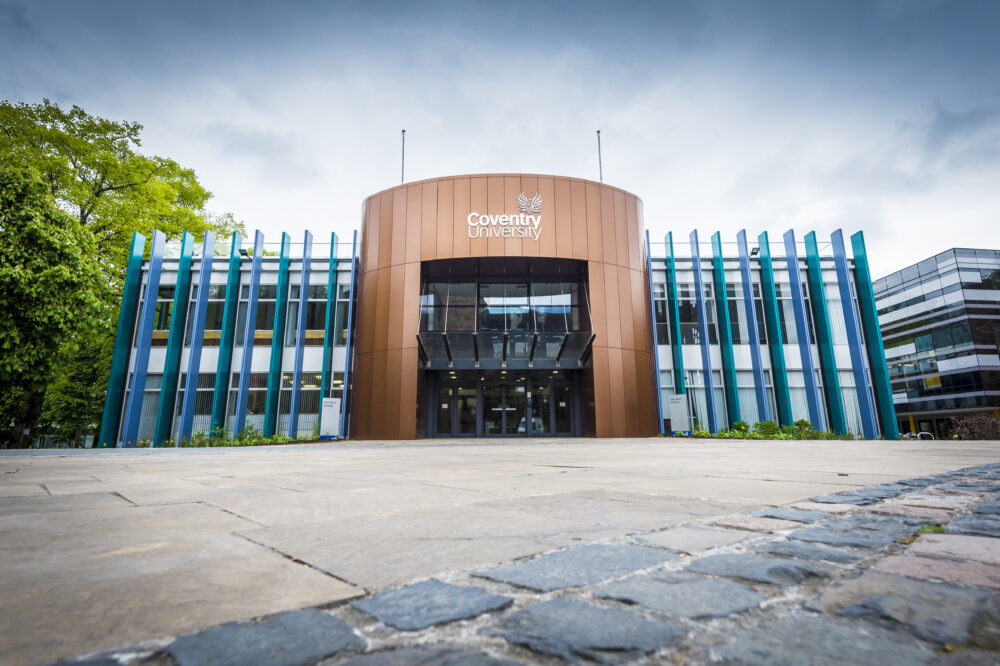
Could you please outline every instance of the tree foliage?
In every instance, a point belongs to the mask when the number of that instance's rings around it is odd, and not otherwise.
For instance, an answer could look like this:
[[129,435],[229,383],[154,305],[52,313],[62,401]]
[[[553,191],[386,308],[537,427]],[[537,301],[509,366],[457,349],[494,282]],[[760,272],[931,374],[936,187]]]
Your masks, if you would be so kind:
[[[244,229],[230,214],[212,215],[203,208],[212,194],[200,184],[194,172],[169,158],[139,154],[141,124],[113,121],[89,115],[77,105],[66,111],[48,100],[38,104],[0,102],[0,153],[8,166],[32,170],[56,209],[75,221],[81,256],[97,265],[102,279],[89,291],[88,309],[76,313],[93,321],[91,326],[55,338],[60,344],[47,350],[47,369],[19,388],[21,403],[33,405],[27,412],[41,418],[39,431],[57,436],[61,441],[76,440],[100,421],[122,286],[132,233],[137,230],[148,238],[157,229],[174,239],[186,230],[197,237],[209,228],[222,237]],[[43,271],[32,279],[44,280],[45,261],[33,262],[31,270]],[[0,349],[0,364],[7,364],[8,349]],[[36,422],[29,419],[21,425],[32,431]],[[11,321],[4,312],[5,326]]]
[[36,387],[44,387],[52,378],[55,358],[61,348],[72,347],[79,333],[93,329],[101,321],[103,297],[107,289],[94,256],[94,239],[75,218],[58,208],[46,184],[37,172],[0,162],[0,329],[0,403],[1,445],[19,446],[24,444],[24,430],[30,430],[42,409],[41,395]]
[[239,227],[230,216],[211,217],[203,209],[212,194],[198,182],[194,172],[167,158],[139,154],[141,125],[133,122],[117,122],[91,116],[75,105],[67,112],[47,99],[40,104],[0,102],[0,152],[21,164],[38,170],[56,201],[92,232],[103,261],[110,261],[114,269],[121,270],[125,263],[132,231],[138,231],[148,237],[155,228],[172,237],[186,231],[198,235],[211,227],[226,235]]

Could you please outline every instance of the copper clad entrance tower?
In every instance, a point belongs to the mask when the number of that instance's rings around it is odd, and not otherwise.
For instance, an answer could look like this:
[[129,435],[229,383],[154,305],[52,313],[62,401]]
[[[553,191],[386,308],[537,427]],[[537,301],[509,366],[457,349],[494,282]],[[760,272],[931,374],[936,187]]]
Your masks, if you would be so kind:
[[[525,174],[490,174],[439,178],[401,185],[370,196],[363,204],[355,365],[351,403],[351,437],[361,439],[409,439],[428,436],[424,401],[425,360],[418,336],[420,332],[422,261],[476,258],[541,258],[578,260],[587,264],[585,298],[592,340],[580,358],[578,410],[581,426],[577,434],[602,437],[644,437],[658,434],[655,372],[642,203],[635,195],[604,184],[572,178]],[[540,198],[541,211],[525,215],[536,208]]]

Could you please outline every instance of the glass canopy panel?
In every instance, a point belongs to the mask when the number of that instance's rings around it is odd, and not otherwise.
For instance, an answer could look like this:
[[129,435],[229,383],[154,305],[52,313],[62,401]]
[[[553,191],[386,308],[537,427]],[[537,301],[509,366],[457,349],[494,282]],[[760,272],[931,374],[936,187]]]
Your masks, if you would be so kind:
[[446,348],[440,332],[432,332],[422,331],[417,334],[421,344],[428,358],[432,365],[437,365],[448,362],[448,356]]
[[560,366],[569,367],[580,363],[580,359],[586,349],[592,334],[588,331],[576,331],[570,333],[562,354],[560,361]]
[[480,331],[478,335],[479,353],[480,363],[498,364],[503,361],[504,333],[495,331]]
[[475,361],[475,335],[470,331],[454,331],[450,330],[447,334],[449,343],[454,361]]
[[555,361],[565,336],[565,332],[559,332],[539,331],[539,339],[536,345],[534,360],[536,363],[540,361]]
[[508,344],[508,360],[518,361],[519,360],[528,361],[530,356],[532,343],[535,335],[533,331],[527,330],[523,331],[511,331],[509,335]]

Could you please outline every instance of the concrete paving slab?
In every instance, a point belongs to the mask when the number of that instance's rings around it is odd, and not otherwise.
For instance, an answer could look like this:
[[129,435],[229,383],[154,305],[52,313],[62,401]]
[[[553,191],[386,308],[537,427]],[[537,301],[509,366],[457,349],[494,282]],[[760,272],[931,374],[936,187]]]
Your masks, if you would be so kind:
[[85,577],[78,575],[30,574],[7,567],[0,586],[0,604],[20,609],[16,622],[0,624],[0,639],[6,664],[30,664],[168,635],[181,634],[225,622],[246,619],[276,611],[296,609],[356,597],[364,591],[266,550],[235,538],[225,547],[217,540],[205,545],[218,557],[187,560],[178,566],[151,566],[148,556],[156,553],[133,553],[148,557],[138,565],[126,553],[100,563],[104,570]]
[[[517,510],[548,517],[561,518],[579,521],[589,524],[634,531],[669,527],[707,514],[711,515],[729,509],[730,505],[706,502],[698,503],[684,502],[668,496],[646,495],[599,490],[585,490],[576,492],[517,498],[502,502],[485,503],[480,505]],[[685,505],[694,505],[686,512]]]
[[379,520],[337,520],[240,531],[242,535],[317,567],[352,583],[372,589],[402,584],[442,572],[486,566],[502,561],[536,554],[585,540],[592,541],[612,535],[615,531],[581,522],[473,505],[395,514]]
[[87,510],[97,512],[107,509],[128,506],[130,502],[118,494],[103,493],[85,493],[64,496],[40,495],[35,494],[0,497],[0,517],[7,516],[54,513],[58,512]]

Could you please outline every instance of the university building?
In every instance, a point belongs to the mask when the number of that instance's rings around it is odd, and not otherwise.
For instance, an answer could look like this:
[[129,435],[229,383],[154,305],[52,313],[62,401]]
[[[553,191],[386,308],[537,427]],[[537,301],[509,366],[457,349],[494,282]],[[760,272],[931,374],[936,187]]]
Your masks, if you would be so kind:
[[689,235],[651,240],[645,230],[641,199],[619,188],[574,178],[526,174],[451,176],[400,185],[365,199],[361,228],[350,243],[317,241],[309,232],[295,245],[286,233],[272,246],[257,232],[251,244],[238,236],[220,243],[209,232],[199,244],[189,234],[174,244],[155,231],[147,257],[144,237],[133,239],[99,444],[105,446],[172,443],[212,430],[236,433],[251,427],[267,435],[402,439],[441,437],[643,437],[702,429],[717,433],[740,421],[810,422],[814,427],[868,438],[897,436],[897,424],[862,233],[850,237],[850,256],[840,230],[822,241],[812,232],[799,241],[791,230],[778,239]]
[[902,432],[928,432],[939,438],[950,437],[951,417],[985,412],[1000,418],[1000,256],[999,250],[953,248],[875,281],[874,290],[899,426]]

